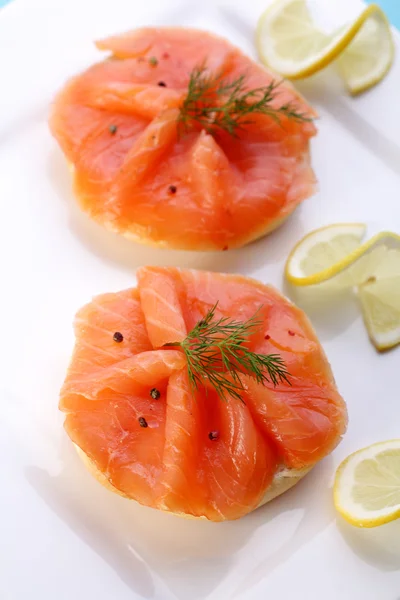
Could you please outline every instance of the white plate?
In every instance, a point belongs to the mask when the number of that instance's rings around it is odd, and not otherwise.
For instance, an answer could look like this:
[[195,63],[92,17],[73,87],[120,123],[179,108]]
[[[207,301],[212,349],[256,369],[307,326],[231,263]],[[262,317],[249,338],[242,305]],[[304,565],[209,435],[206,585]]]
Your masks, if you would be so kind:
[[[2,307],[0,454],[1,471],[0,514],[0,600],[117,600],[151,598],[157,600],[291,598],[314,600],[397,600],[400,596],[400,521],[373,531],[356,530],[336,519],[332,505],[331,480],[340,459],[360,446],[400,435],[399,350],[379,357],[371,346],[353,303],[308,309],[333,366],[339,387],[349,405],[350,425],[342,445],[290,493],[238,522],[220,524],[188,522],[134,505],[105,491],[85,473],[62,429],[62,415],[57,412],[58,394],[73,343],[71,324],[76,309],[96,293],[132,286],[136,267],[141,264],[171,264],[250,274],[281,287],[283,261],[295,241],[310,229],[329,222],[363,220],[369,224],[369,235],[385,227],[400,232],[400,121],[399,112],[400,66],[398,62],[382,84],[358,99],[347,98],[331,75],[322,75],[300,86],[320,112],[319,133],[313,145],[313,158],[321,192],[304,204],[283,228],[270,237],[241,250],[214,255],[150,250],[106,233],[78,211],[72,198],[70,177],[62,156],[47,130],[46,117],[51,97],[67,77],[100,57],[91,43],[96,37],[145,24],[167,23],[203,27],[224,35],[253,55],[252,37],[256,20],[265,0],[220,1],[92,0],[17,0],[0,13],[0,73],[1,87],[0,160]],[[358,1],[345,0],[335,3],[335,17],[359,9]]]

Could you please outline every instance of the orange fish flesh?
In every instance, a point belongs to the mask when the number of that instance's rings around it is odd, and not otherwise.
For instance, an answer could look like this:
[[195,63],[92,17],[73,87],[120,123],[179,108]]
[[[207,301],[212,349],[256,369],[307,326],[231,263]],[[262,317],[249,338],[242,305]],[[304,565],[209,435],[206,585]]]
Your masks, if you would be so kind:
[[[280,81],[277,76],[252,60],[227,41],[209,33],[193,29],[149,27],[108,38],[97,43],[98,49],[110,52],[110,56],[69,81],[54,102],[50,119],[51,130],[73,168],[75,193],[83,210],[107,228],[139,241],[165,247],[195,250],[218,250],[239,247],[275,229],[292,213],[298,204],[315,192],[316,182],[310,162],[309,143],[317,128],[311,121],[299,122],[283,116],[278,122],[268,115],[254,114],[236,138],[221,129],[215,136],[194,125],[185,135],[179,135],[177,124],[182,104],[187,94],[190,73],[204,63],[208,73],[217,73],[230,83],[244,74],[246,91],[267,86],[273,81]],[[281,82],[271,106],[278,107],[289,103],[311,118],[315,113],[289,82]]]
[[[216,521],[240,518],[260,505],[281,470],[308,470],[336,447],[346,429],[347,417],[345,404],[337,390],[328,361],[304,313],[272,288],[246,277],[172,268],[144,267],[138,270],[138,286],[121,292],[105,294],[96,298],[78,312],[75,323],[76,343],[70,366],[61,392],[60,409],[66,413],[65,428],[72,441],[80,448],[104,479],[118,492],[147,506]],[[218,300],[216,317],[226,316],[244,322],[260,309],[261,328],[249,338],[249,349],[261,354],[280,353],[290,374],[290,383],[260,385],[249,375],[243,376],[243,403],[233,398],[223,402],[213,389],[200,388],[194,395],[189,384],[185,354],[178,348],[164,347],[167,343],[182,341]]]

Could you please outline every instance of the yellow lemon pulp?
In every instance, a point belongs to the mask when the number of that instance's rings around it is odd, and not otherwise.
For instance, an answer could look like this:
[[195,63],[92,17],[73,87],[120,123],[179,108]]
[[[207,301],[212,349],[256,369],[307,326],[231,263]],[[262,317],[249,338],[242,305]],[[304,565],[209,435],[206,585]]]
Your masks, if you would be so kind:
[[400,517],[400,440],[390,440],[385,442],[381,442],[362,449],[352,454],[343,461],[336,472],[334,487],[334,503],[336,509],[347,522],[359,527],[375,527]]
[[362,238],[365,232],[365,225],[358,223],[339,223],[314,230],[299,241],[289,255],[285,267],[285,277],[292,285],[301,287],[321,285],[329,282],[331,286],[342,287],[354,287],[359,298],[365,323],[371,340],[378,350],[386,350],[400,343],[400,236],[390,232],[382,232],[361,245]]

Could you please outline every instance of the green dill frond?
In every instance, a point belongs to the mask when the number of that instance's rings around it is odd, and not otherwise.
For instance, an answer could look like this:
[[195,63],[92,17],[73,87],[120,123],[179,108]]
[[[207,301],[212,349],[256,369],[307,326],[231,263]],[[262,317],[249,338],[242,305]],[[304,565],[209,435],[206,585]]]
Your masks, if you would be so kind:
[[267,86],[246,90],[246,76],[242,75],[232,81],[223,79],[221,74],[214,74],[207,72],[205,64],[195,68],[190,75],[187,94],[181,107],[178,122],[178,131],[182,133],[189,130],[191,124],[196,123],[208,132],[214,134],[221,130],[225,131],[233,136],[237,136],[239,131],[253,122],[252,115],[259,114],[267,115],[280,124],[283,117],[299,122],[309,122],[313,119],[304,112],[300,112],[294,103],[287,103],[277,107],[272,105],[279,91],[280,81],[272,81]]
[[200,320],[183,341],[179,343],[171,343],[166,346],[180,346],[186,355],[189,380],[194,391],[208,382],[223,400],[232,397],[242,401],[244,388],[240,375],[248,375],[256,379],[258,383],[264,385],[269,382],[275,386],[284,381],[290,384],[288,372],[280,355],[276,354],[262,355],[252,351],[245,345],[251,335],[261,327],[262,323],[258,318],[259,311],[252,317],[244,322],[233,320],[227,317],[215,319],[217,304],[215,304],[201,321]]

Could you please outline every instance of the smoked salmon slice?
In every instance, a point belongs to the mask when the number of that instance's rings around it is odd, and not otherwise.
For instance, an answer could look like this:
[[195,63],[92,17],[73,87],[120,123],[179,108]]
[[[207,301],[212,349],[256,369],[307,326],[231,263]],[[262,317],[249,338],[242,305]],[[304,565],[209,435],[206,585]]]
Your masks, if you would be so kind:
[[[70,438],[88,460],[99,479],[120,494],[148,506],[179,514],[219,521],[243,517],[272,496],[285,490],[276,483],[287,474],[294,483],[339,443],[348,423],[345,403],[339,394],[327,359],[304,313],[270,287],[246,277],[172,268],[144,267],[138,270],[136,288],[97,297],[78,312],[75,322],[76,344],[60,397],[60,409],[66,413],[65,428]],[[289,382],[259,384],[250,374],[243,374],[243,402],[233,397],[222,400],[210,385],[193,390],[189,382],[186,356],[180,348],[164,345],[181,341],[217,302],[217,316],[245,321],[259,311],[260,325],[247,342],[251,350],[261,354],[280,353],[289,373]]]
[[254,114],[235,136],[222,129],[214,133],[195,123],[185,132],[178,130],[179,116],[187,94],[191,74],[202,65],[208,74],[216,74],[226,82],[232,82],[243,76],[247,92],[279,82],[270,107],[293,106],[311,119],[315,113],[292,86],[250,59],[227,41],[204,31],[180,28],[154,28],[148,27],[108,38],[97,43],[99,49],[110,53],[107,59],[94,65],[68,82],[55,99],[50,116],[50,128],[68,161],[73,167],[75,193],[83,210],[105,227],[141,242],[167,247],[196,250],[218,250],[239,247],[267,233],[280,225],[299,203],[314,193],[316,181],[310,162],[309,139],[316,134],[315,125],[308,119],[301,121],[284,116],[277,119],[267,114]]

